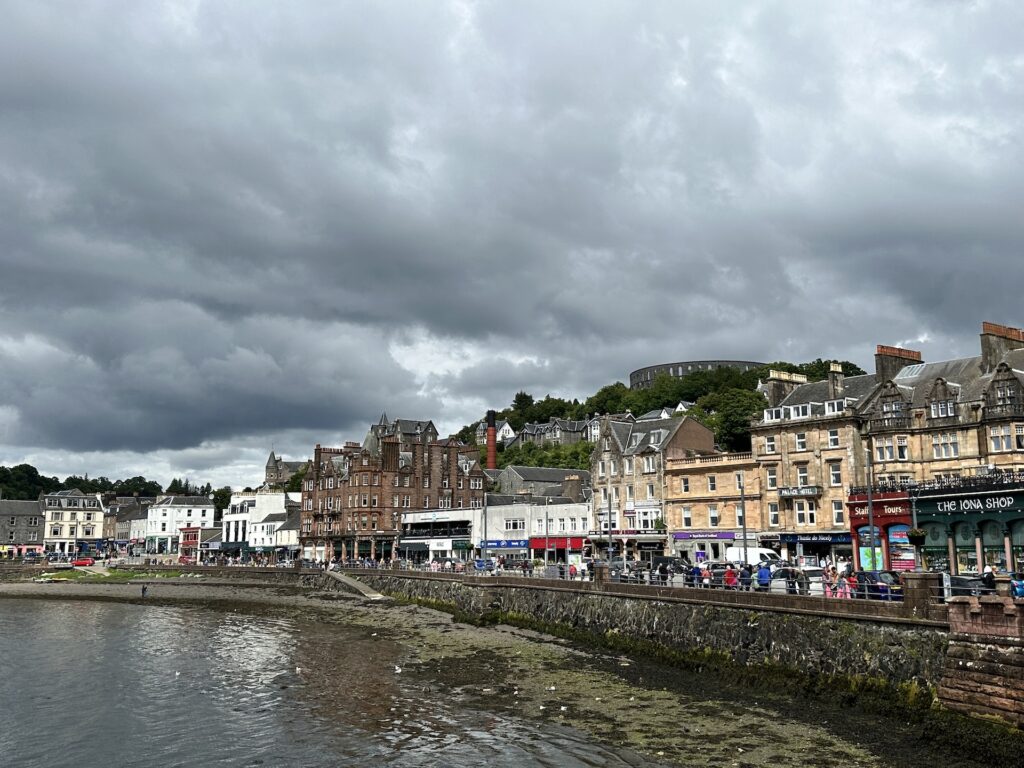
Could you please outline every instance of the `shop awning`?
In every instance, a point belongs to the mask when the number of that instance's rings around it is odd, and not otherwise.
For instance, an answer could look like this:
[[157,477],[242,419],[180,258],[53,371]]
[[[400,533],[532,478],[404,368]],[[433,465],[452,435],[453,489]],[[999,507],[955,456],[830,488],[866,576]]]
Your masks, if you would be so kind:
[[584,537],[531,537],[529,541],[531,549],[558,549],[581,550],[583,546]]
[[426,552],[430,550],[427,544],[418,542],[411,542],[407,543],[403,542],[399,542],[398,546],[398,550],[404,552]]

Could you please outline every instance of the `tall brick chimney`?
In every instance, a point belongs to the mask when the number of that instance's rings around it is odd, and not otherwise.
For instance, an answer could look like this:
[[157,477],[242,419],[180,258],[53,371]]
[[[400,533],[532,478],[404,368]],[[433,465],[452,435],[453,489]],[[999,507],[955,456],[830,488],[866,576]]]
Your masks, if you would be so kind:
[[993,371],[1000,361],[1009,351],[1024,348],[1024,330],[983,321],[981,337],[981,361],[980,365],[983,373],[989,373]]
[[487,427],[486,428],[486,468],[493,470],[497,468],[496,463],[496,414],[494,410],[488,410],[486,414]]
[[875,373],[876,383],[882,383],[892,379],[906,366],[922,362],[922,356],[920,352],[901,348],[877,344],[875,358]]

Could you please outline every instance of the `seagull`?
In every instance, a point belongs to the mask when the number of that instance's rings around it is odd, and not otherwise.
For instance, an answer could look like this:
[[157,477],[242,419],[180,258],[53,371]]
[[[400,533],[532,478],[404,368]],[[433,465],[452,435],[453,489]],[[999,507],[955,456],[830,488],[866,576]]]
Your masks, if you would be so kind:
[[296,674],[298,674],[302,672],[302,670],[300,667],[296,667],[295,670]]
[[553,685],[547,688],[548,691],[555,691],[556,689],[557,688]]
[[541,710],[545,710],[547,708],[543,705],[540,705],[539,709]]
[[564,705],[560,707],[560,710],[564,712],[565,711],[567,711],[568,707]]
[[377,635],[377,633],[375,632],[371,634],[371,637],[376,637]]
[[175,677],[181,676],[180,675],[180,671],[175,671]]
[[400,666],[396,665],[395,664],[394,669],[395,673],[398,674],[402,672],[402,668]]

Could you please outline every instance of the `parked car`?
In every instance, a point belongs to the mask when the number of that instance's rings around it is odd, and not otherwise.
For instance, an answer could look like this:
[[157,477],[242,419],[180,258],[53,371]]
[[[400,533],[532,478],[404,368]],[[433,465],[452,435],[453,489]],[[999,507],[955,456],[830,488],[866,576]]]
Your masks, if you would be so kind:
[[899,573],[895,571],[879,570],[881,571],[858,571],[853,574],[857,584],[852,597],[890,601],[903,601],[903,589]]
[[769,591],[776,593],[802,594],[814,596],[824,596],[824,569],[817,567],[797,568],[793,566],[784,566],[776,570],[772,575]]
[[86,556],[79,556],[71,562],[74,567],[86,567],[95,565],[95,561],[94,558]]

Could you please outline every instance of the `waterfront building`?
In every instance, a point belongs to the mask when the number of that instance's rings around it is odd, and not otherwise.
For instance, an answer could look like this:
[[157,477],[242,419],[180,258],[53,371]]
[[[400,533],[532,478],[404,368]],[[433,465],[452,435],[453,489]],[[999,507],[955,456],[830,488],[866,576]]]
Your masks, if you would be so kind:
[[0,498],[0,559],[24,558],[28,554],[41,554],[44,550],[45,524],[44,508],[38,500],[29,501],[4,499]]
[[[929,533],[923,550],[928,566],[956,571],[975,571],[980,563],[1014,570],[1020,566],[1020,548],[1024,546],[1024,498],[1019,497],[1017,484],[1024,473],[1024,330],[987,322],[982,325],[979,355],[904,367],[884,378],[857,410],[870,448],[874,489],[872,510],[886,565],[905,568],[914,555],[905,533],[914,520]],[[868,541],[869,529],[866,514],[866,488],[860,486],[850,494],[850,507],[859,511],[851,529],[855,540]],[[857,548],[868,552],[871,544]]]
[[751,452],[710,454],[666,458],[666,518],[671,554],[696,562],[703,560],[720,561],[724,559],[726,547],[743,547],[745,531],[747,547],[760,547],[760,536],[772,537],[772,530],[766,525],[760,465]]
[[299,543],[299,535],[301,511],[297,503],[294,507],[290,507],[285,522],[276,530],[275,535],[274,545],[278,558],[292,559],[298,556],[300,548]]
[[222,532],[219,526],[204,527],[196,526],[187,526],[180,529],[180,538],[179,553],[180,557],[195,563],[204,561],[210,554],[218,552]]
[[180,496],[173,495],[159,497],[147,510],[145,540],[146,552],[152,554],[177,554],[180,546],[180,530],[185,527],[206,527],[215,525],[215,509],[212,499],[206,496]]
[[[304,556],[316,559],[390,558],[399,554],[398,536],[404,516],[418,510],[439,515],[431,520],[453,524],[459,516],[459,534],[435,539],[452,538],[452,548],[438,546],[438,550],[455,551],[455,544],[472,546],[460,526],[467,514],[454,511],[480,509],[483,505],[485,479],[477,447],[467,446],[455,438],[440,439],[432,422],[400,419],[390,421],[384,413],[378,423],[371,426],[362,444],[348,443],[338,449],[317,445],[303,486],[300,540]],[[418,533],[425,521],[419,513],[408,520]]]
[[536,496],[565,496],[576,502],[589,500],[591,489],[591,472],[584,470],[514,465],[510,465],[497,472],[494,479],[494,487],[498,493],[514,496],[525,494]]
[[282,485],[287,483],[295,474],[303,469],[308,463],[308,461],[286,461],[276,455],[272,449],[268,458],[265,468],[265,475],[264,486]]
[[589,533],[593,528],[591,503],[567,495],[499,494],[488,494],[476,540],[481,555],[485,557],[505,557],[507,562],[527,558],[544,559],[547,551],[547,560],[552,563],[578,564],[584,555]]
[[591,458],[591,476],[594,482],[592,513],[596,526],[588,536],[588,554],[596,556],[599,551],[606,557],[610,547],[614,555],[646,559],[665,553],[668,543],[664,505],[666,497],[666,459],[715,453],[713,431],[686,415],[676,418],[644,420],[620,420],[614,417],[602,417],[598,440]]
[[94,495],[88,495],[77,489],[70,489],[40,495],[40,502],[45,512],[46,522],[43,542],[45,550],[69,555],[88,552],[98,554],[104,550],[103,515],[99,499]]
[[221,522],[221,554],[230,557],[240,557],[245,561],[256,555],[262,558],[274,559],[277,555],[277,532],[285,523],[292,512],[298,514],[301,504],[301,495],[262,487],[256,491],[233,493],[229,505],[224,511]]
[[119,552],[135,555],[143,553],[145,549],[146,524],[148,517],[148,508],[156,498],[144,499],[136,497],[128,497],[116,500],[108,506],[107,514],[113,514],[115,521],[114,545]]

